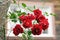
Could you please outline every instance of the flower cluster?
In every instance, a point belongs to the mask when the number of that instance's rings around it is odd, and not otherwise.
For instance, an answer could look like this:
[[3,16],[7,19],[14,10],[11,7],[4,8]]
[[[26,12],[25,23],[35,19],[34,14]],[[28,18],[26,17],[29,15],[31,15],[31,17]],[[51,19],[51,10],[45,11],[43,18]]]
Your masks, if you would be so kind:
[[23,33],[23,29],[18,23],[13,30],[13,33],[16,35],[20,34],[18,33]]
[[[42,30],[46,30],[47,29],[49,25],[48,20],[43,14],[42,16],[42,11],[38,9],[34,10],[33,9],[33,14],[28,13],[27,15],[23,15],[19,16],[19,20],[23,21],[22,22],[22,26],[26,29],[30,28],[32,33],[32,34],[36,35],[40,35],[42,32]],[[23,33],[24,31],[20,24],[16,24],[15,28],[13,28],[13,33],[16,35],[20,34],[18,33]],[[35,24],[33,24],[32,21],[35,20],[38,22]]]

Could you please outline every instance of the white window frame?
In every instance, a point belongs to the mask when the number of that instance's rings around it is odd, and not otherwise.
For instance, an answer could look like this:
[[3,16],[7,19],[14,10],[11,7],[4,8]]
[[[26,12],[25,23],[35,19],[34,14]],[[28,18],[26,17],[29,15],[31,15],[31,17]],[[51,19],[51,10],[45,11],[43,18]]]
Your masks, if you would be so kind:
[[[33,37],[55,37],[55,19],[54,16],[51,16],[49,17],[49,21],[51,21],[48,29],[48,34],[44,34],[42,33],[41,35],[38,36],[35,36],[33,35]],[[41,2],[27,2],[27,1],[25,2],[25,1],[21,1],[20,3],[24,3],[28,5],[28,4],[30,5],[33,6],[33,5],[36,5],[39,6],[40,5],[40,6],[48,6],[51,7],[51,12],[54,12],[54,7],[52,3],[41,3]],[[16,36],[10,35],[9,37],[15,37]],[[7,22],[7,28],[9,26]],[[10,6],[8,11],[10,10]],[[12,4],[12,5],[15,5],[15,4]],[[6,35],[8,36],[7,34]],[[11,6],[11,5],[10,5]],[[8,13],[8,12],[7,12]],[[13,23],[14,24],[14,23]],[[11,24],[10,24],[11,25]],[[21,34],[20,34],[21,35]]]

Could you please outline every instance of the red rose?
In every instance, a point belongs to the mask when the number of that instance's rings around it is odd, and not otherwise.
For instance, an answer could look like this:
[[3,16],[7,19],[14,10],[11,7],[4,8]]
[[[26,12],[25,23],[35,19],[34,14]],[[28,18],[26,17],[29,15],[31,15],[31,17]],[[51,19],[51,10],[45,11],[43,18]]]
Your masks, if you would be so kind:
[[16,36],[20,33],[23,33],[23,29],[18,23],[15,27],[14,29],[13,27],[13,32]]
[[31,21],[27,19],[27,21],[26,19],[23,23],[23,27],[26,28],[30,28],[32,25],[32,21]]
[[41,20],[40,25],[42,25],[42,29],[45,30],[48,28],[49,24],[47,19],[46,19],[42,21]]
[[40,16],[36,19],[38,23],[39,22],[40,22],[46,19],[45,16],[42,15]]
[[30,14],[26,15],[22,15],[18,18],[22,21],[28,20],[27,19],[32,21],[33,19],[34,21],[35,17],[33,14]]
[[23,27],[26,28],[30,28],[32,25],[32,20],[35,19],[33,15],[31,14],[27,14],[29,15],[23,15],[19,17],[23,23]]
[[19,19],[22,21],[27,20],[29,18],[27,16],[23,15],[19,16]]
[[13,30],[14,35],[17,35],[15,36],[19,35],[19,31],[15,28]]
[[35,18],[36,17],[32,14],[29,14],[28,12],[28,17],[30,20],[34,20]]
[[42,14],[41,10],[37,9],[33,11],[35,16],[37,17],[35,18],[37,18],[42,15]]
[[40,35],[42,31],[42,26],[38,24],[34,24],[31,30],[32,30],[32,34],[36,35]]

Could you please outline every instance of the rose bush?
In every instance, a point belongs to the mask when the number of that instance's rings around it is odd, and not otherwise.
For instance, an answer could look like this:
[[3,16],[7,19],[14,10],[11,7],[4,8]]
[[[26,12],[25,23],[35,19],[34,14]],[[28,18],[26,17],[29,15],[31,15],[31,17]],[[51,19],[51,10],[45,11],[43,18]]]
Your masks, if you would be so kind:
[[[34,11],[33,9],[33,14],[28,13],[27,15],[23,15],[19,16],[19,20],[22,21],[22,25],[24,28],[29,29],[30,27],[32,34],[36,35],[40,35],[42,32],[42,30],[44,30],[48,29],[49,23],[48,24],[48,19],[43,15],[42,14],[41,10],[37,9],[35,9]],[[17,24],[13,30],[13,33],[16,35],[20,34],[18,33],[23,33],[24,30],[23,29],[21,26],[21,25]],[[33,24],[32,21],[35,20],[38,22],[35,24]]]

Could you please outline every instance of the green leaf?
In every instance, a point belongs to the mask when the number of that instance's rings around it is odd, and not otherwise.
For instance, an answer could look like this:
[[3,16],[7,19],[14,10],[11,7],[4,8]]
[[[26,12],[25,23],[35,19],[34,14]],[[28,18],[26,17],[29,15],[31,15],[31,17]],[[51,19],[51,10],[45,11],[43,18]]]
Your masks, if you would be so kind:
[[24,12],[21,13],[18,13],[18,16],[25,15],[27,14]]
[[44,15],[49,16],[47,12],[46,11]]
[[24,8],[27,7],[25,3],[22,3],[22,5]]
[[31,33],[31,30],[28,30],[28,35],[31,35],[32,31]]
[[8,12],[11,14],[12,14],[12,12]]
[[32,36],[28,36],[28,40],[33,40],[33,37]]
[[26,36],[23,32],[22,36],[23,40],[26,40]]
[[22,23],[22,22],[18,17],[19,22]]
[[19,14],[18,12],[18,16],[21,16],[20,12]]
[[20,11],[14,11],[17,13],[21,13],[21,9]]
[[35,20],[34,19],[33,24],[39,23]]
[[27,32],[28,31],[24,30],[24,34],[27,34]]
[[21,19],[20,22],[21,23],[22,23]]
[[21,15],[24,14],[22,15],[26,15],[26,12],[22,12]]
[[29,8],[26,8],[30,11],[32,12],[34,11]]
[[19,17],[20,16],[23,14],[24,16],[26,13],[25,12],[21,12],[21,10],[19,11],[15,11]]
[[36,9],[36,6],[34,4],[34,9]]
[[14,3],[16,3],[16,0],[13,0]]
[[17,17],[15,13],[10,13],[10,19],[16,19]]
[[21,14],[21,10],[19,11],[15,11],[19,17]]
[[56,16],[56,14],[54,13],[49,13],[51,14],[49,15]]
[[15,19],[11,20],[12,22],[16,23],[17,21],[18,20]]

